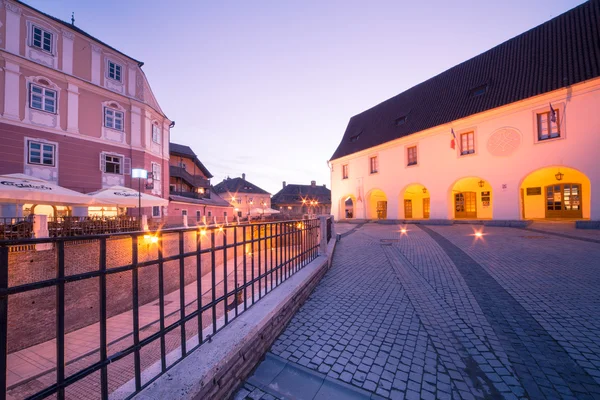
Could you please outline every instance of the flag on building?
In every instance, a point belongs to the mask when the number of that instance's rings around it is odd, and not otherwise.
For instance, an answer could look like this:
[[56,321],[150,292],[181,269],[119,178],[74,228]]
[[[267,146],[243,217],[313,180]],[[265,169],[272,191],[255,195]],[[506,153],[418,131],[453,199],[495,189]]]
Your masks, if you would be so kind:
[[556,112],[554,108],[552,107],[551,103],[549,103],[550,107],[550,118],[551,122],[556,123]]
[[451,133],[453,138],[451,140],[450,147],[453,149],[455,149],[455,144],[456,138],[455,134],[453,130],[453,128],[451,128]]

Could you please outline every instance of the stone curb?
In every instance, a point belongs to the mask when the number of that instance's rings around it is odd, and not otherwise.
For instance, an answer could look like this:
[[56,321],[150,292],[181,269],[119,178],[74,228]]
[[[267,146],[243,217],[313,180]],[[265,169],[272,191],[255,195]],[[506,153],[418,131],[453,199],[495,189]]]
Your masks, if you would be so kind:
[[133,398],[143,400],[176,399],[228,399],[248,377],[296,312],[309,296],[330,267],[336,241],[330,239],[326,255],[321,255],[288,279],[215,335],[211,342],[205,343]]

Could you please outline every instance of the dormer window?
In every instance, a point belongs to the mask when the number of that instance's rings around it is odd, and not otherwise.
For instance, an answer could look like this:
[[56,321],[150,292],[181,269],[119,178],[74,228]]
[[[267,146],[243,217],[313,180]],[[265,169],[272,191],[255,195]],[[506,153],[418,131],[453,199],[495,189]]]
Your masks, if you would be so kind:
[[401,117],[396,119],[395,121],[395,125],[398,126],[405,124],[407,119],[407,116],[403,116]]
[[120,82],[122,82],[122,66],[108,59],[107,64],[107,77],[113,80]]
[[469,93],[470,97],[477,97],[487,93],[488,88],[488,84],[484,84],[470,89]]
[[53,45],[53,34],[35,25],[32,25],[32,35],[31,46],[52,54],[53,52],[52,43]]
[[349,140],[351,142],[356,142],[359,138],[362,133],[362,130],[361,132],[357,134],[350,137]]

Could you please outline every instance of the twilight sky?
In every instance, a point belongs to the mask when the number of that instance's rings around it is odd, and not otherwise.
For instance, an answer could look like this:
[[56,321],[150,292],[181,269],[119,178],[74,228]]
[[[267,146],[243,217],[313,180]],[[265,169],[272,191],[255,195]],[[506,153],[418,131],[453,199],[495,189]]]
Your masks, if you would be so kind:
[[311,179],[330,187],[327,162],[337,146],[351,117],[445,70],[554,17],[583,2],[579,0],[515,0],[493,1],[482,0],[427,1],[283,0],[206,1],[200,0],[24,0],[30,6],[67,21],[75,10],[76,26],[145,64],[143,69],[164,112],[176,122],[170,141],[190,146],[213,175],[212,183],[216,184],[227,176],[234,177],[245,171],[248,180],[274,194],[281,189],[281,182],[310,184]]

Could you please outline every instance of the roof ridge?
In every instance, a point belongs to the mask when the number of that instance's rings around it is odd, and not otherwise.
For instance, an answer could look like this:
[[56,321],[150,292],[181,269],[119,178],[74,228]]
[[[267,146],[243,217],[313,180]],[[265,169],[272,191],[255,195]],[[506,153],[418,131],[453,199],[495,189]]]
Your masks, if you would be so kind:
[[[362,112],[351,117],[341,141],[331,158],[332,160],[406,136],[463,118],[600,76],[600,24],[593,22],[600,20],[600,0],[588,1],[456,65]],[[401,124],[395,121],[406,115]]]

